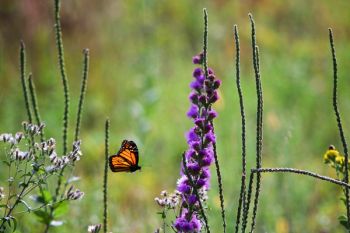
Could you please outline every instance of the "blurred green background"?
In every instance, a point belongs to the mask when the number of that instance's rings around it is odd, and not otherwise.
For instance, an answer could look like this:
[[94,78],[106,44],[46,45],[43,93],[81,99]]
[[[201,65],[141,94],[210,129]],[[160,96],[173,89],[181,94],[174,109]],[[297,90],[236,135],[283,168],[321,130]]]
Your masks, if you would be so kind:
[[[235,0],[197,1],[179,0],[173,1],[157,0],[92,0],[88,1],[62,1],[62,23],[66,62],[71,95],[71,133],[73,129],[79,93],[82,68],[82,48],[89,48],[91,57],[89,78],[81,134],[84,156],[77,166],[76,174],[82,178],[77,185],[86,194],[83,200],[73,203],[64,225],[52,232],[85,232],[89,224],[102,222],[102,188],[104,148],[104,122],[108,116],[111,121],[111,150],[116,153],[123,139],[132,139],[139,145],[142,171],[131,174],[109,173],[109,229],[114,232],[151,232],[161,224],[154,198],[163,190],[174,191],[178,177],[181,154],[186,148],[185,132],[193,125],[185,115],[190,103],[187,99],[193,66],[191,57],[201,51],[203,22],[202,9],[206,7],[209,14],[209,64],[222,80],[221,99],[214,108],[220,113],[216,121],[217,145],[222,172],[229,233],[233,231],[240,185],[241,161],[241,124],[238,99],[235,83],[233,25],[237,24],[240,30],[242,84],[246,108],[249,167],[254,165],[256,108],[255,86],[253,74],[248,13],[252,13],[256,22],[257,39],[261,54],[261,71],[264,94],[264,134],[263,167],[292,167],[309,170],[335,177],[333,170],[322,163],[322,156],[330,143],[341,148],[331,103],[332,67],[327,28],[333,27],[339,65],[339,104],[347,136],[350,131],[349,73],[350,47],[350,2],[318,0],[302,1],[255,0],[241,1]],[[59,74],[53,27],[53,1],[27,0],[0,0],[0,132],[15,132],[21,129],[21,123],[26,117],[19,75],[18,53],[20,38],[27,44],[27,72],[32,72],[37,89],[42,118],[47,126],[47,135],[60,139],[62,134],[63,93]],[[264,174],[256,232],[282,233],[293,232],[344,232],[336,217],[345,211],[340,200],[342,190],[335,185],[287,174]],[[209,193],[209,222],[213,232],[222,232],[219,199],[215,171],[213,170],[212,187]],[[32,232],[33,227],[41,227],[32,216],[24,219],[20,226],[21,232]]]

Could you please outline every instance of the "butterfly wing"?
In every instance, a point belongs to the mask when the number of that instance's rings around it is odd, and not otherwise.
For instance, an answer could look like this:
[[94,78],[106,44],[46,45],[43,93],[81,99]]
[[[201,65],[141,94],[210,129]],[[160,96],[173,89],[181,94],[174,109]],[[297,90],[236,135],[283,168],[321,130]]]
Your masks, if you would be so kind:
[[136,144],[132,141],[130,141],[124,140],[118,153],[109,157],[109,163],[110,167],[113,172],[122,172],[124,171],[129,172],[133,172],[141,168],[138,165],[138,159],[139,161],[138,154],[138,149]]

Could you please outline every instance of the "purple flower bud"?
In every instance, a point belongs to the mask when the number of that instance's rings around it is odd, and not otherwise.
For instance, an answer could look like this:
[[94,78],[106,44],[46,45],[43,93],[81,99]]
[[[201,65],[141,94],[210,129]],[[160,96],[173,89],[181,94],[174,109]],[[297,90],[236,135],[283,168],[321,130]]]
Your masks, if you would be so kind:
[[197,104],[198,103],[198,99],[199,97],[197,93],[193,92],[191,92],[191,94],[189,96],[190,101],[194,104]]
[[194,89],[192,90],[200,91],[200,89],[204,86],[197,80],[195,80],[190,83],[190,88]]
[[211,89],[212,85],[212,81],[208,80],[205,80],[204,83],[205,88],[207,89]]
[[199,163],[193,162],[191,164],[190,162],[187,166],[187,168],[191,174],[198,174],[201,168],[198,164]]
[[207,179],[198,179],[197,183],[195,184],[197,184],[197,188],[200,188],[207,184]]
[[191,191],[191,187],[188,183],[187,177],[185,176],[183,176],[178,180],[177,185],[177,190],[182,193],[190,193]]
[[216,139],[214,134],[211,132],[210,132],[205,135],[204,144],[207,145],[210,143],[215,143]]
[[192,142],[190,145],[190,147],[194,149],[195,151],[199,151],[200,149],[200,142],[196,141],[197,142]]
[[188,112],[187,111],[187,116],[190,118],[194,118],[198,117],[198,112],[199,110],[197,106],[192,104]]
[[219,88],[221,84],[221,80],[216,79],[213,83],[213,87],[214,89],[218,89]]
[[208,72],[209,76],[210,74],[214,74],[214,71],[210,68],[208,68]]
[[192,60],[193,64],[201,64],[202,62],[202,60],[200,56],[197,55],[193,57]]
[[203,59],[204,57],[203,53],[201,53],[197,55],[192,58],[193,65],[194,64],[202,64],[203,63]]
[[207,133],[213,129],[213,128],[210,124],[206,124],[203,129],[203,132],[206,133]]
[[202,165],[205,166],[210,166],[213,160],[212,156],[207,156],[203,157],[202,161]]
[[209,103],[215,103],[219,98],[218,94],[215,90],[212,96],[211,94],[211,97],[209,99]]
[[186,152],[186,157],[187,159],[194,158],[196,155],[196,151],[192,149],[188,149]]
[[202,95],[200,96],[199,97],[199,102],[204,105],[208,104],[207,103],[207,99],[206,96]]
[[189,195],[187,199],[189,205],[193,205],[198,201],[196,195],[192,195],[194,194],[190,195]]
[[194,123],[201,129],[203,129],[205,125],[205,120],[203,118],[199,118],[195,120]]
[[202,172],[200,176],[201,179],[209,179],[210,177],[210,171],[208,167],[206,167],[202,169]]
[[196,80],[202,85],[203,85],[205,80],[205,76],[203,75],[199,75],[201,76],[196,77]]
[[208,80],[212,82],[215,80],[215,75],[214,74],[210,74],[208,77]]
[[217,113],[213,110],[210,110],[208,114],[208,121],[210,121],[217,117]]
[[194,126],[193,129],[192,127],[186,135],[187,140],[187,144],[188,143],[196,141],[199,141],[200,139],[197,133],[196,134],[196,129]]
[[193,77],[197,79],[199,76],[203,75],[203,70],[200,68],[195,68],[193,72]]
[[211,88],[207,89],[206,90],[207,96],[211,97],[214,93],[214,90]]

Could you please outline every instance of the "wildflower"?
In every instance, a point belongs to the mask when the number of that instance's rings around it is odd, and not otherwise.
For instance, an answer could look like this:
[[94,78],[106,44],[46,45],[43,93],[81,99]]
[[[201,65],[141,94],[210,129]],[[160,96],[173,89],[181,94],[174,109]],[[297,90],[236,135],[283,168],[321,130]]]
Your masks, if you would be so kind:
[[96,224],[94,225],[89,225],[88,228],[88,232],[91,233],[98,233],[99,232],[101,228],[101,224]]
[[10,154],[13,159],[16,160],[21,161],[27,159],[32,159],[31,152],[23,151],[19,150],[21,149],[16,148],[14,149],[12,149]]
[[330,145],[328,149],[324,155],[324,162],[327,163],[335,162],[335,159],[340,156],[339,150],[338,152],[333,145]]
[[39,124],[41,125],[37,125],[30,123],[26,122],[22,122],[22,124],[26,133],[27,133],[34,136],[39,134],[43,132],[42,131],[45,126],[45,124],[43,123]]
[[4,133],[0,135],[0,140],[4,142],[8,142],[10,139],[11,137],[12,139],[12,134],[6,133]]
[[80,199],[84,196],[84,192],[82,192],[78,189],[77,188],[74,192],[73,189],[75,187],[71,186],[70,187],[69,189],[68,189],[66,197],[67,197],[67,200],[76,200]]
[[[211,108],[213,103],[215,103],[219,98],[217,90],[221,84],[221,80],[217,80],[213,70],[208,69],[208,77],[205,76],[205,72],[202,68],[198,67],[194,69],[192,76],[194,79],[190,85],[192,90],[189,98],[191,105],[187,115],[194,123],[194,127],[190,129],[186,136],[188,148],[185,154],[187,169],[181,168],[181,177],[177,183],[177,190],[180,194],[181,212],[175,221],[174,226],[179,232],[199,232],[202,226],[199,211],[199,201],[203,202],[207,200],[207,191],[209,187],[210,172],[209,167],[212,163],[214,154],[213,148],[213,144],[216,140],[212,125],[212,120],[217,117],[217,113]],[[203,52],[201,54],[194,56],[192,60],[194,64],[203,65]],[[166,205],[166,199],[156,198],[157,203],[162,206]],[[195,193],[194,188],[198,191],[199,199]],[[195,183],[191,184],[190,179]],[[186,169],[188,174],[185,173]],[[191,179],[187,176],[189,175]]]
[[170,209],[174,209],[179,204],[180,192],[176,191],[174,193],[168,194],[165,190],[161,192],[161,198],[157,197],[154,199],[156,203],[160,206],[164,208]]

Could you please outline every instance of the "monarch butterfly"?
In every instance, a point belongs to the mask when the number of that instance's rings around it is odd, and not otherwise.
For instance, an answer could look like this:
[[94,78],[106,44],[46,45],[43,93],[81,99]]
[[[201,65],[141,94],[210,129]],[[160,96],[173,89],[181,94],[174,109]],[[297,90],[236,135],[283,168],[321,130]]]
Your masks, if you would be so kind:
[[138,156],[138,150],[137,146],[134,141],[123,140],[121,147],[117,154],[109,156],[109,161],[110,169],[114,172],[134,172],[141,169],[141,168],[138,164],[139,157]]

